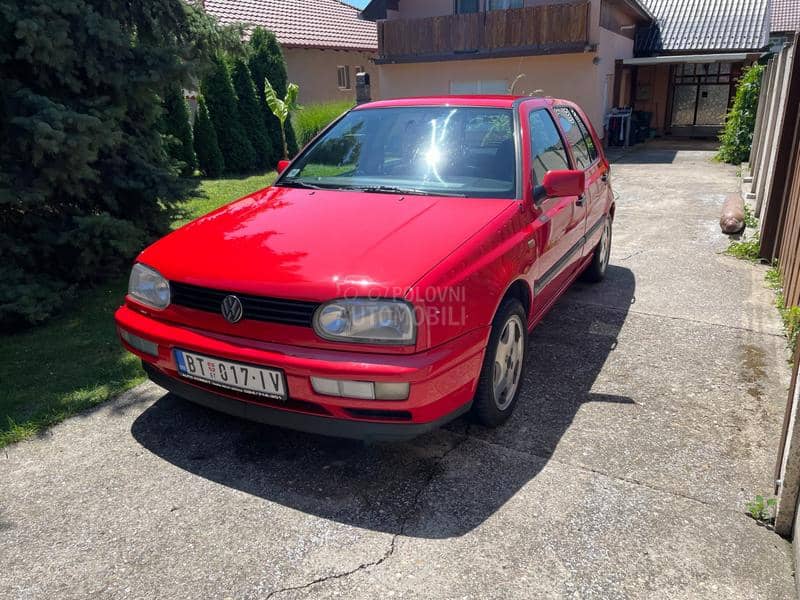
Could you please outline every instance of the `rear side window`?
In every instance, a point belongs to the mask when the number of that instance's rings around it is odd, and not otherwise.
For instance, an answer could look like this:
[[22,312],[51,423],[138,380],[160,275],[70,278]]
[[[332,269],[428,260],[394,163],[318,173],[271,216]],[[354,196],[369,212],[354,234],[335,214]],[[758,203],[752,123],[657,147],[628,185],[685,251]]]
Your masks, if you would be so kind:
[[547,110],[538,110],[530,113],[529,117],[531,137],[531,157],[534,185],[541,185],[544,175],[547,171],[570,168],[563,142],[551,115]]
[[[555,109],[561,128],[564,133],[571,148],[577,164],[576,167],[584,170],[588,168],[594,160],[590,155],[589,147],[581,129],[582,122],[579,126],[579,119],[571,109],[564,107],[560,107]],[[594,151],[596,156],[596,148]]]
[[577,124],[583,136],[586,143],[591,163],[593,163],[599,157],[598,151],[593,138],[581,116],[574,111],[570,109],[574,116]]

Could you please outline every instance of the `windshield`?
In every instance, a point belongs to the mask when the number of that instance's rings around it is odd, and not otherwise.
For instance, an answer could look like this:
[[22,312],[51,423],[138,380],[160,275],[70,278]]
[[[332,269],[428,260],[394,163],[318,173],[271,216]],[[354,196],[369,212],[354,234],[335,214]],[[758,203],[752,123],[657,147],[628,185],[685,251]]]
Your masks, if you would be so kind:
[[354,110],[345,116],[309,148],[302,155],[275,185],[289,187],[307,187],[393,193],[494,198],[514,198],[516,193],[516,163],[512,111],[507,109],[435,106],[431,107],[403,107]]

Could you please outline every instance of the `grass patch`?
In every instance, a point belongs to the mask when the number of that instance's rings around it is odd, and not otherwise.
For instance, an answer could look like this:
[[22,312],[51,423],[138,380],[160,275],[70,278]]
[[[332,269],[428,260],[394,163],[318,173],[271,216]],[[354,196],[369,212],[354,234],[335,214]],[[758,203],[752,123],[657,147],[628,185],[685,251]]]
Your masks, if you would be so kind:
[[754,229],[758,227],[758,220],[755,216],[751,208],[746,204],[744,204],[744,208],[745,220],[744,218],[745,226],[748,228]]
[[172,225],[176,228],[227,203],[247,195],[272,184],[276,177],[275,171],[264,174],[246,177],[209,180],[203,180],[196,195],[185,202],[179,209],[177,218]]
[[800,307],[796,306],[787,307],[783,289],[782,278],[778,264],[774,263],[772,267],[766,273],[765,278],[767,285],[775,292],[776,296],[775,304],[782,318],[784,330],[792,356],[794,356],[800,336]]
[[747,240],[739,241],[731,241],[729,246],[726,250],[725,253],[736,258],[753,262],[758,262],[759,260],[760,241],[758,235],[754,235],[753,237]]
[[773,498],[766,498],[758,494],[753,501],[746,503],[746,510],[750,517],[759,522],[766,525],[773,525],[775,518],[775,510],[777,503],[777,499]]
[[299,147],[304,146],[320,131],[336,118],[353,107],[354,103],[348,100],[328,103],[307,105],[292,115],[292,123],[296,136]]
[[[87,290],[66,314],[55,318],[43,325],[20,333],[0,336],[0,447],[19,441],[40,433],[53,424],[99,404],[143,381],[144,377],[138,358],[123,350],[116,337],[113,313],[122,302],[127,288],[127,277],[123,277],[96,288]],[[275,177],[275,172],[251,177],[202,181],[199,194],[182,205],[180,217],[174,225],[179,226],[220,206],[271,184]]]

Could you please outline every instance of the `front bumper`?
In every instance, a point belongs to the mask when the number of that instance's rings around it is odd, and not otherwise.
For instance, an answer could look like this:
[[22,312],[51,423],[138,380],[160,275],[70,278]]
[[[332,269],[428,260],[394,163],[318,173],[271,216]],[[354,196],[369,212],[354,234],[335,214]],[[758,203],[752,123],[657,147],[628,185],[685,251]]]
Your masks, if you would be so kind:
[[[467,411],[471,404],[481,367],[489,328],[475,330],[428,351],[414,354],[383,354],[315,349],[210,333],[160,321],[123,306],[115,315],[117,327],[158,345],[157,356],[142,352],[122,341],[124,346],[142,359],[148,376],[159,385],[181,397],[239,417],[293,429],[340,437],[375,440],[409,439],[436,428]],[[281,369],[285,375],[289,399],[283,402],[240,393],[186,379],[179,375],[172,355],[175,348],[245,363]],[[311,375],[339,379],[410,383],[410,394],[407,400],[363,400],[317,394],[310,385]]]

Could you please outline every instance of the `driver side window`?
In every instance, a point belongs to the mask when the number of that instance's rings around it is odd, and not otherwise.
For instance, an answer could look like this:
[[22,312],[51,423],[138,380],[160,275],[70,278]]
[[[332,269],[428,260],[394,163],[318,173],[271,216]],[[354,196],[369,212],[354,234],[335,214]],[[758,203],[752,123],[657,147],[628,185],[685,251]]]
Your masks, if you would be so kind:
[[535,187],[541,185],[545,173],[551,170],[570,169],[569,163],[563,142],[552,117],[547,109],[540,109],[530,113],[529,117],[530,129],[532,174]]

